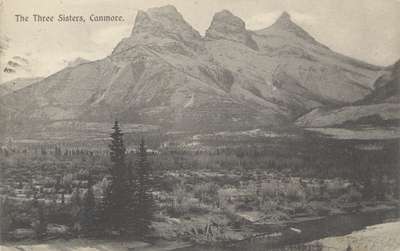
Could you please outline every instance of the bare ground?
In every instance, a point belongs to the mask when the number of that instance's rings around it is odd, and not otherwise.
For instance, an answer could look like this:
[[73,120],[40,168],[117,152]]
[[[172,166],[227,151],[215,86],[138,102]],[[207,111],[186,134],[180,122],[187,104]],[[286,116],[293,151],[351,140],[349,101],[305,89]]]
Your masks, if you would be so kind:
[[329,237],[315,242],[320,242],[324,248],[323,250],[341,250],[345,251],[350,245],[352,251],[400,251],[400,222],[393,222],[391,223],[387,223],[376,225],[370,226],[363,230],[354,232],[348,235],[336,237]]

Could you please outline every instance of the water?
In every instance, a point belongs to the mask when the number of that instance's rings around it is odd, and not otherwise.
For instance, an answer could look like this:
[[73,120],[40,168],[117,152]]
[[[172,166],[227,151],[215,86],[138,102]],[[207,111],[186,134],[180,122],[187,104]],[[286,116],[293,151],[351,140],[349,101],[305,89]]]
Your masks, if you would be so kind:
[[[367,226],[378,224],[386,222],[399,220],[400,212],[397,208],[396,210],[383,210],[372,212],[354,214],[330,216],[320,219],[300,223],[290,224],[283,230],[281,238],[260,238],[243,241],[237,243],[229,246],[207,246],[197,245],[186,248],[178,249],[175,251],[260,251],[270,250],[279,251],[303,250],[308,251],[321,250],[321,247],[317,246],[305,246],[304,243],[332,236],[339,236],[349,234],[354,231],[363,229]],[[260,226],[258,230],[263,231],[267,231],[271,228],[268,226]],[[290,230],[290,228],[300,229],[301,233]]]

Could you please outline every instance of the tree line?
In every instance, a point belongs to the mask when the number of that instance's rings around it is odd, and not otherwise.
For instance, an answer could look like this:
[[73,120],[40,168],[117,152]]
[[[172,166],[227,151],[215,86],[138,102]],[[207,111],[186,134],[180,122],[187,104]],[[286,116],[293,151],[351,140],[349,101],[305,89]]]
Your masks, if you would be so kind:
[[[153,197],[154,183],[153,173],[148,161],[146,145],[144,139],[141,139],[136,155],[136,161],[128,163],[126,149],[124,143],[123,134],[117,121],[114,124],[109,147],[111,164],[108,171],[106,188],[102,189],[103,193],[102,196],[95,196],[94,189],[95,184],[92,173],[89,171],[86,176],[87,182],[87,188],[83,197],[78,185],[73,193],[69,204],[66,203],[63,195],[61,205],[53,204],[59,209],[56,209],[46,206],[46,203],[34,196],[30,207],[34,215],[34,221],[32,225],[37,239],[41,239],[46,238],[48,221],[55,215],[64,215],[74,222],[72,228],[75,233],[80,236],[97,237],[117,236],[122,237],[127,236],[131,237],[134,236],[140,240],[147,237],[151,229],[151,223],[155,205]],[[9,221],[7,215],[11,214],[12,207],[7,199],[2,206],[1,219]],[[4,238],[9,229],[1,227],[1,234]],[[56,219],[60,221],[63,219]]]

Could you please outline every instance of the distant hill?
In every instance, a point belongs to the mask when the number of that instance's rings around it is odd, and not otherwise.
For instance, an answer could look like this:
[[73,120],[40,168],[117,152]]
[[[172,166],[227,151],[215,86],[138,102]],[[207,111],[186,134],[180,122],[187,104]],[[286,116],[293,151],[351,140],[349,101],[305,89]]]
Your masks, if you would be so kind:
[[400,119],[400,60],[390,67],[390,72],[386,72],[379,77],[375,82],[373,91],[362,99],[349,106],[340,107],[339,109],[316,109],[298,119],[296,123],[301,126],[306,127],[319,127],[348,126],[352,127],[361,125],[380,126],[398,126]]

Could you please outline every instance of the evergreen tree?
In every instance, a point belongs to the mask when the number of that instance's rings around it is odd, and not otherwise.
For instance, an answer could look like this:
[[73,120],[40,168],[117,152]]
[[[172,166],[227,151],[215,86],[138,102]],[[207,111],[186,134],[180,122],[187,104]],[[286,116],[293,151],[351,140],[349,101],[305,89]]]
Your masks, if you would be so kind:
[[126,232],[128,224],[127,219],[129,214],[130,202],[129,173],[125,164],[125,149],[123,141],[123,134],[116,120],[113,128],[113,132],[111,135],[112,142],[109,146],[110,150],[110,157],[112,164],[110,170],[111,178],[111,182],[105,196],[103,219],[101,220],[112,230],[118,231],[122,233]]
[[78,184],[75,188],[75,190],[72,195],[71,198],[71,203],[77,206],[80,206],[81,204],[80,189],[80,185]]
[[149,233],[151,222],[153,215],[154,203],[152,194],[153,186],[153,178],[151,169],[149,164],[147,160],[147,153],[144,140],[142,139],[139,146],[136,175],[135,180],[135,186],[136,190],[135,194],[136,200],[135,199],[136,205],[135,212],[136,222],[135,226],[136,234],[140,237],[145,237]]
[[108,229],[109,227],[107,224],[106,219],[108,218],[107,213],[108,213],[106,210],[108,202],[107,201],[110,188],[110,186],[108,186],[107,186],[104,191],[103,189],[102,198],[96,206],[96,223],[100,231],[101,230],[104,234],[104,230]]
[[71,212],[75,219],[75,222],[79,222],[79,213],[81,210],[81,201],[79,185],[78,185],[73,192],[71,198]]
[[89,234],[93,234],[93,232],[96,228],[96,204],[92,186],[93,186],[91,177],[89,174],[88,179],[88,189],[85,195],[82,209],[80,213],[80,224],[82,228],[84,234],[88,235]]
[[61,204],[64,205],[65,203],[65,190],[63,189],[61,193]]
[[38,213],[38,217],[35,228],[35,233],[36,237],[38,240],[42,240],[47,234],[47,223],[45,217],[43,205],[40,203],[38,203],[38,207],[37,209]]
[[0,207],[1,205],[0,212],[0,239],[4,240],[5,239],[6,239],[10,230],[12,230],[11,227],[13,222],[12,217],[12,209],[11,204],[8,198],[8,196],[3,197],[5,198],[0,198]]
[[394,172],[393,174],[395,183],[394,184],[393,191],[394,189],[393,193],[393,197],[396,199],[400,199],[400,168],[395,168]]

